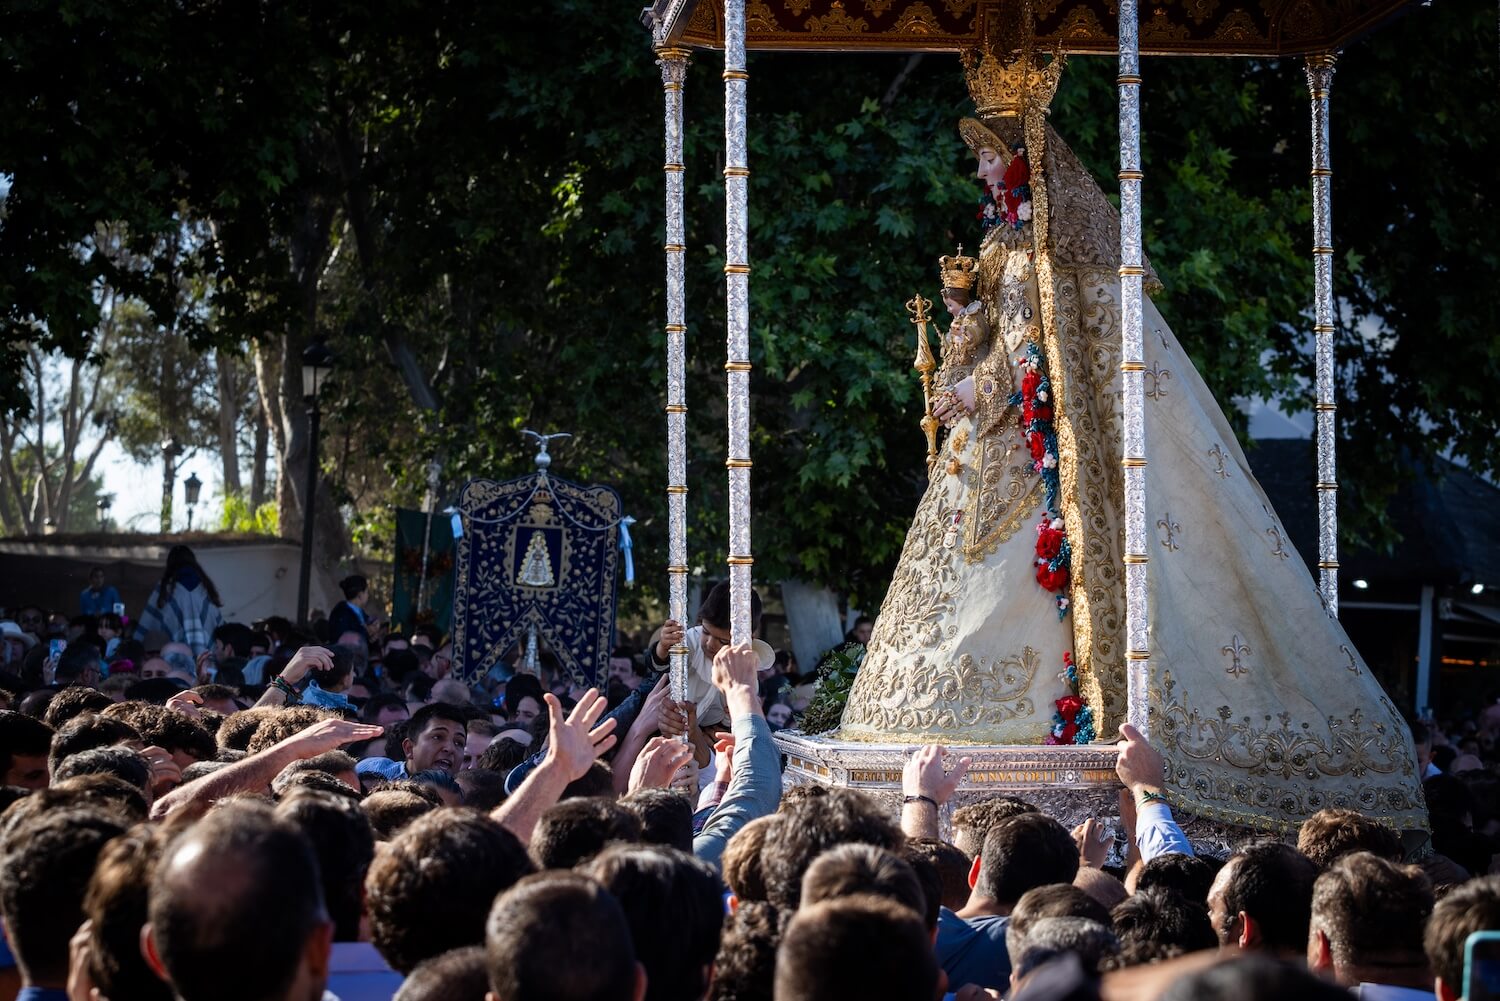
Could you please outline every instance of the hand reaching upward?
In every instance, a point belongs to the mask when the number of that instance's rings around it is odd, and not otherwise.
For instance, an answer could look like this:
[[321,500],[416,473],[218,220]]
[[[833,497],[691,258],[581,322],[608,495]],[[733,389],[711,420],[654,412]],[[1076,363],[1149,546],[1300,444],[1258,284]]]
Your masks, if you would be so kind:
[[607,708],[607,701],[596,689],[590,688],[578,701],[565,719],[560,701],[551,693],[544,694],[550,721],[547,758],[559,764],[570,782],[580,778],[588,772],[594,760],[615,745],[617,739],[613,732],[617,721],[612,718],[599,725],[594,726]]

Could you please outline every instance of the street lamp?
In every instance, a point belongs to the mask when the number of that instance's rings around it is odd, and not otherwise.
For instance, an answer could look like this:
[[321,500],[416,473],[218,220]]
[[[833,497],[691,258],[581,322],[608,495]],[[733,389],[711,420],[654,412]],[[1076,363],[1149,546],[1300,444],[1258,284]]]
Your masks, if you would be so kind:
[[98,514],[98,525],[101,530],[106,530],[108,526],[108,518],[109,512],[112,506],[112,498],[107,495],[98,498],[96,502],[96,507]]
[[304,397],[309,421],[308,434],[306,484],[303,500],[303,526],[298,598],[298,622],[305,625],[308,619],[315,499],[317,484],[320,414],[319,397],[324,385],[334,366],[334,357],[323,341],[315,341],[304,349],[301,356]]
[[195,473],[191,473],[184,482],[185,502],[187,506],[187,531],[192,532],[192,525],[194,509],[199,499],[202,483]]

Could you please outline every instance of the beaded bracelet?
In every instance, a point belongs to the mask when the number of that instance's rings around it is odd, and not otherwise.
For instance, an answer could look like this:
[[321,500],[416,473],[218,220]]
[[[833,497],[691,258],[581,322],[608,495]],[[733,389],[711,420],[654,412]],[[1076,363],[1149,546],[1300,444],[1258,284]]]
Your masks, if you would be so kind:
[[1139,805],[1145,805],[1152,802],[1160,802],[1166,805],[1170,805],[1167,796],[1161,793],[1145,790],[1140,793],[1139,800]]

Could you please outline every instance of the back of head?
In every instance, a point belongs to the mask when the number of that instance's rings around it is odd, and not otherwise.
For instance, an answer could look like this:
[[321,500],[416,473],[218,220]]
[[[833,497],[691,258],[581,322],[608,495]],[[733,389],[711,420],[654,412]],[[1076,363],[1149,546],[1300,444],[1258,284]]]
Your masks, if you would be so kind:
[[709,972],[719,946],[723,917],[719,877],[711,866],[688,853],[661,845],[611,846],[580,868],[581,873],[597,880],[622,905],[631,933],[636,957],[647,973],[647,1001],[699,1001],[709,985]]
[[1298,833],[1297,848],[1321,869],[1325,869],[1340,856],[1358,851],[1366,851],[1393,861],[1400,861],[1404,854],[1399,838],[1394,831],[1373,819],[1350,809],[1326,808],[1312,815],[1302,825]]
[[1049,918],[1070,917],[1086,919],[1106,927],[1110,926],[1110,914],[1099,903],[1082,890],[1073,885],[1060,883],[1036,887],[1023,894],[1012,909],[1007,927],[1007,948],[1010,955],[1012,969],[1018,969],[1031,927],[1038,922]]
[[69,720],[53,736],[49,751],[49,766],[54,773],[62,761],[73,754],[95,748],[140,741],[142,737],[133,726],[122,720],[94,713],[89,713]]
[[62,688],[49,703],[42,717],[44,723],[58,730],[67,722],[86,712],[99,712],[113,704],[113,700],[99,690],[79,684]]
[[107,843],[126,829],[123,821],[101,810],[77,808],[45,812],[20,825],[7,840],[7,849],[0,861],[0,915],[18,967],[26,980],[62,982],[68,974],[69,939],[82,922],[85,892],[97,861]]
[[919,916],[908,908],[878,897],[858,896],[834,899],[800,908],[787,928],[776,962],[775,1001],[842,1001],[849,998],[880,998],[886,1001],[932,1001],[937,992],[938,970],[930,937]]
[[[59,658],[55,673],[55,680],[58,685],[69,686],[93,683],[97,684],[103,674],[103,661],[99,648],[91,643],[84,641],[75,641],[68,644]],[[48,712],[52,709],[49,703]]]
[[481,1001],[490,987],[485,951],[482,946],[475,945],[453,950],[424,961],[413,970],[393,997],[392,1001]]
[[[148,912],[156,951],[181,1001],[256,1001],[283,996],[297,978],[309,938],[327,925],[317,862],[305,837],[262,804],[236,801],[213,810],[178,839],[165,853],[153,877]],[[254,962],[245,962],[246,929],[259,929]]]
[[1071,954],[1077,956],[1087,974],[1097,975],[1108,961],[1112,960],[1119,952],[1119,943],[1109,926],[1090,919],[1070,916],[1041,918],[1030,925],[1020,940],[1020,947],[1014,950],[1013,976],[1019,980],[1043,963],[1060,955]]
[[352,676],[355,665],[354,653],[348,648],[336,645],[324,648],[330,656],[331,665],[328,669],[314,668],[308,673],[320,688],[331,691],[345,686]]
[[293,791],[276,806],[276,815],[296,827],[308,840],[318,861],[325,904],[334,923],[336,941],[357,941],[363,906],[364,879],[374,856],[374,837],[369,822],[354,800],[346,795],[331,795],[310,791]]
[[[700,606],[698,616],[700,621],[721,630],[729,630],[731,626],[730,603],[730,587],[728,581],[721,581],[712,588]],[[751,603],[750,628],[752,632],[758,631],[762,613],[762,603],[757,591],[751,588]]]
[[376,839],[380,841],[390,841],[420,817],[438,808],[438,804],[407,790],[379,788],[372,792],[361,801],[361,808],[370,824]]
[[363,575],[353,574],[346,577],[339,582],[339,586],[346,600],[352,600],[368,589],[368,581]]
[[1369,966],[1424,966],[1423,933],[1433,906],[1433,890],[1425,875],[1416,866],[1404,866],[1367,852],[1357,852],[1339,857],[1316,881],[1312,897],[1311,929],[1327,936],[1335,968]]
[[1309,973],[1305,967],[1256,953],[1245,953],[1207,968],[1178,977],[1159,997],[1159,1001],[1349,1001],[1349,993],[1331,982]]
[[777,908],[763,901],[743,901],[725,920],[719,953],[716,957],[711,1001],[773,1001],[776,959],[785,921]]
[[834,847],[816,858],[803,877],[800,897],[802,906],[855,895],[871,895],[906,906],[927,921],[927,899],[916,873],[904,859],[889,850],[865,844],[847,844]]
[[1110,911],[1130,895],[1119,879],[1104,871],[1086,866],[1080,866],[1073,883]]
[[1155,857],[1144,863],[1136,876],[1136,890],[1159,888],[1173,890],[1189,900],[1206,903],[1217,869],[1213,864],[1199,857],[1177,852],[1168,852]]
[[799,902],[803,875],[818,855],[841,844],[860,843],[898,851],[905,842],[901,831],[874,800],[857,790],[832,788],[825,795],[801,799],[781,814],[782,818],[763,847],[761,861],[769,901],[784,909],[795,910]]
[[520,839],[491,818],[468,810],[445,808],[420,816],[392,840],[371,865],[365,882],[372,941],[393,969],[406,974],[421,961],[460,946],[482,942],[485,918],[494,898],[533,868]]
[[774,839],[782,818],[781,814],[772,814],[751,820],[730,838],[721,857],[721,869],[725,883],[741,903],[748,901],[765,901],[767,896],[762,859],[762,851],[767,840]]
[[1111,913],[1111,923],[1120,945],[1120,966],[1133,966],[1169,959],[1186,953],[1215,948],[1219,945],[1204,905],[1186,899],[1177,892],[1161,888],[1142,889],[1116,906]]
[[906,850],[908,861],[915,854],[925,858],[932,864],[940,879],[942,905],[956,911],[965,905],[969,892],[967,879],[971,864],[970,858],[952,844],[936,839],[921,838],[908,840]]
[[1477,931],[1500,931],[1500,876],[1487,876],[1471,880],[1456,887],[1435,904],[1424,934],[1424,949],[1434,975],[1455,997],[1462,991],[1465,958],[1464,949],[1468,936]]
[[1292,955],[1305,955],[1310,918],[1312,890],[1319,871],[1312,862],[1291,846],[1275,841],[1261,841],[1237,850],[1216,878],[1215,889],[1222,887],[1225,922],[1219,930],[1221,944],[1230,944],[1238,934],[1238,916],[1242,911],[1252,918],[1259,932],[1262,948]]
[[464,805],[482,812],[488,812],[499,806],[506,799],[505,784],[505,776],[500,773],[479,768],[460,771],[455,779],[462,793]]
[[152,775],[150,765],[140,753],[130,748],[121,746],[95,748],[74,754],[60,762],[52,778],[55,785],[77,776],[101,774],[114,776],[144,791],[151,789]]
[[1020,814],[1038,812],[1035,806],[1017,797],[1006,795],[998,795],[961,807],[953,812],[954,845],[971,858],[980,854],[990,829],[1001,821]]
[[140,950],[140,930],[147,922],[150,884],[165,839],[159,832],[140,824],[108,843],[99,858],[84,899],[84,915],[91,923],[89,971],[101,997],[150,1001],[172,1001],[172,990],[147,964]]
[[530,844],[531,853],[540,869],[569,869],[597,854],[613,841],[634,842],[640,840],[641,823],[629,809],[615,801],[598,797],[579,797],[559,802],[544,812],[535,827]]
[[641,840],[646,843],[663,845],[691,853],[693,840],[693,816],[692,805],[686,797],[672,789],[643,788],[621,799],[620,804],[633,813],[641,823]]
[[490,912],[484,937],[491,992],[504,1001],[634,1001],[639,978],[629,926],[618,901],[595,881],[576,874],[550,872],[528,876],[499,897]]
[[981,854],[979,875],[974,888],[976,893],[1002,903],[1014,905],[1028,889],[1055,883],[1072,883],[1079,866],[1078,850],[1068,830],[1055,820],[1038,812],[1028,812],[1012,816],[994,825],[986,837]]

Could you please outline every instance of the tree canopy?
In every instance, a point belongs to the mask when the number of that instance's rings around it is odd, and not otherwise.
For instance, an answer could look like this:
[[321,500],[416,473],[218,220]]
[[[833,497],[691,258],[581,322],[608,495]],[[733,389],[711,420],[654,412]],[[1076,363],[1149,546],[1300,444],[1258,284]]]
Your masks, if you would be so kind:
[[[555,467],[568,478],[615,484],[635,517],[640,579],[665,580],[661,85],[647,39],[628,6],[597,0],[502,5],[471,0],[334,0],[314,5],[226,5],[198,0],[69,0],[9,5],[0,21],[0,171],[9,181],[0,219],[0,405],[25,410],[19,374],[31,348],[87,359],[98,341],[101,286],[128,295],[199,349],[250,347],[282,471],[298,468],[307,447],[295,371],[301,346],[325,336],[340,358],[324,476],[346,519],[320,529],[332,545],[351,527],[362,545],[389,544],[392,505],[416,503],[435,457],[448,496],[468,477],[519,475],[529,467],[518,427],[574,431]],[[871,608],[881,597],[921,487],[924,455],[905,301],[918,291],[935,298],[937,256],[977,242],[972,164],[953,127],[969,108],[956,58],[753,54],[750,65],[752,336],[757,575],[825,582]],[[1420,8],[1345,52],[1334,84],[1334,179],[1346,536],[1377,540],[1395,451],[1447,452],[1488,473],[1500,458],[1500,404],[1489,390],[1500,370],[1493,285],[1499,229],[1493,187],[1499,95],[1493,11],[1466,0]],[[1144,65],[1145,246],[1166,287],[1157,304],[1221,401],[1248,396],[1309,408],[1311,275],[1307,89],[1299,61],[1148,59]],[[687,86],[690,541],[696,563],[717,567],[725,549],[722,108],[715,53],[696,53]],[[1117,158],[1112,60],[1074,58],[1053,107],[1053,123],[1110,192]],[[203,308],[181,309],[182,260],[161,250],[188,226],[212,234],[190,260]],[[129,256],[102,254],[93,239],[99,223],[128,236]],[[281,475],[283,520],[301,504],[296,475]]]

